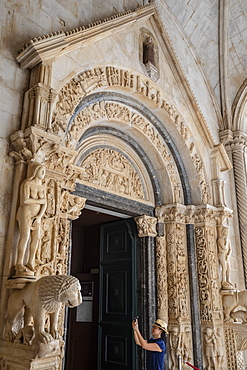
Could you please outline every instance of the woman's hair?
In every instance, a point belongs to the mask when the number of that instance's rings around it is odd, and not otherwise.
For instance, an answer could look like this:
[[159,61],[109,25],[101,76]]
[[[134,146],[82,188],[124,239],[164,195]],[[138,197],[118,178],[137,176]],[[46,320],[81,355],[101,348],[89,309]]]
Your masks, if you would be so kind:
[[161,337],[162,339],[165,343],[166,345],[167,340],[167,336],[165,332],[162,330]]
[[38,172],[40,168],[44,168],[44,165],[40,164],[35,164],[37,165],[33,166],[32,171],[32,175],[27,179],[31,180],[35,178],[37,174],[37,172]]

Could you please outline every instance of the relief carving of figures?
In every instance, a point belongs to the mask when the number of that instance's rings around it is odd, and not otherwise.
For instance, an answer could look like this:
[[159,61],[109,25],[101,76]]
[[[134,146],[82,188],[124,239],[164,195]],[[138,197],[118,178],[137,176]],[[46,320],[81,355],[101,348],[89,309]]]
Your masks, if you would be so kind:
[[217,368],[217,364],[216,357],[217,359],[216,344],[216,336],[213,329],[208,327],[205,332],[204,335],[205,353],[205,357],[207,362],[206,369],[209,370],[215,370],[219,368]]
[[[195,231],[197,254],[198,277],[199,281],[199,294],[200,298],[201,320],[205,322],[208,322],[214,319],[218,320],[222,318],[221,311],[221,302],[219,292],[219,279],[217,271],[218,270],[217,263],[217,258],[215,250],[215,244],[216,238],[215,225],[203,225],[205,226],[196,227]],[[198,220],[204,219],[208,217],[210,221],[211,213],[203,212],[198,215]]]
[[[18,222],[20,236],[18,246],[16,268],[16,276],[23,276],[34,275],[35,267],[35,258],[36,252],[40,238],[41,228],[41,220],[46,208],[46,187],[44,182],[45,172],[45,167],[41,165],[37,165],[32,168],[32,174],[30,177],[23,181],[20,187],[20,204],[18,209],[16,218]],[[25,255],[28,250],[28,260],[26,264],[25,260]]]
[[[72,276],[62,275],[54,275],[41,278],[35,282],[27,283],[23,289],[13,289],[9,297],[7,309],[7,317],[5,331],[5,341],[14,341],[29,345],[39,346],[43,344],[48,344],[47,348],[48,352],[53,348],[49,344],[60,338],[58,327],[58,320],[60,309],[63,304],[71,308],[80,305],[82,301],[81,292],[81,287],[78,279]],[[16,319],[24,309],[23,323],[19,328],[18,333],[14,329]],[[49,327],[45,331],[46,315],[49,315]]]
[[36,263],[41,265],[42,264],[49,263],[47,262],[51,261],[51,239],[49,236],[49,234],[47,230],[46,232],[45,230],[44,235],[41,239],[41,245],[38,251],[36,258]]
[[81,212],[84,207],[86,200],[86,198],[83,198],[78,196],[74,196],[70,195],[69,198],[68,215],[67,215],[69,219],[74,219],[78,218],[81,213]]
[[228,227],[222,226],[220,230],[219,229],[218,244],[218,257],[221,268],[222,274],[222,289],[230,289],[234,288],[230,281],[230,260],[229,262],[231,251],[232,251],[231,244],[229,237],[229,231]]
[[[181,352],[182,359],[186,362],[191,362],[192,358],[192,354],[191,337],[191,331],[189,327],[185,327],[184,332],[181,333],[181,343],[180,345],[181,349],[180,353]],[[187,368],[186,364],[183,363],[182,365],[183,369],[187,369]]]
[[[188,273],[187,269],[186,238],[185,225],[175,222],[166,222],[167,255],[168,288],[169,319],[171,323],[187,322],[189,319],[189,306],[188,304],[189,300]],[[175,209],[173,208],[169,214],[169,218],[173,218]],[[177,218],[181,216],[181,214],[177,214]]]
[[93,152],[84,159],[81,165],[82,171],[80,177],[81,181],[97,185],[102,188],[105,188],[112,191],[118,192],[124,195],[131,196],[138,199],[144,199],[144,192],[141,179],[139,175],[128,160],[121,154],[113,150],[103,148]]
[[55,190],[53,186],[49,187],[47,185],[47,195],[46,197],[47,201],[47,205],[45,213],[45,217],[50,218],[50,217],[54,217],[56,213],[56,195]]
[[151,236],[155,237],[157,235],[156,226],[157,220],[156,218],[145,215],[139,217],[135,217],[136,225],[137,223],[138,232],[138,236],[140,237]]
[[218,327],[215,334],[216,338],[216,350],[217,370],[223,370],[224,362],[224,358],[225,354],[224,349],[224,336],[223,329],[219,327]]
[[170,351],[171,365],[170,369],[173,370],[177,370],[178,366],[178,355],[180,355],[180,342],[181,336],[180,338],[179,328],[176,326],[174,326],[170,331]]
[[162,318],[167,320],[168,316],[168,312],[167,291],[167,272],[166,249],[166,241],[165,236],[157,236],[156,239],[156,259],[157,275],[156,279],[157,285],[157,301],[158,317]]

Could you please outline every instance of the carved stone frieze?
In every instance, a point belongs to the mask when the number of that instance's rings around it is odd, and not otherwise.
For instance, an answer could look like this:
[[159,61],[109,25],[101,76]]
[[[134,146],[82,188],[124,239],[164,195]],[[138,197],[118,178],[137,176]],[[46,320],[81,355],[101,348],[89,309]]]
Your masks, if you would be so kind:
[[82,161],[80,166],[81,170],[80,179],[79,181],[88,184],[92,185],[105,190],[136,199],[142,200],[145,199],[144,190],[141,178],[138,173],[128,159],[118,152],[112,149],[101,148],[91,153]]
[[200,306],[201,314],[201,318],[202,322],[211,322],[215,320],[222,320],[222,311],[220,298],[219,293],[218,261],[216,256],[215,247],[216,236],[215,233],[215,228],[211,226],[205,226],[195,226],[195,236],[197,256],[198,276],[199,284]]
[[157,309],[158,313],[157,317],[161,318],[166,322],[168,322],[168,312],[167,289],[167,259],[166,244],[166,240],[165,236],[156,236],[156,269],[157,267],[156,273],[157,301]]
[[185,323],[190,322],[189,291],[188,274],[187,250],[186,249],[185,236],[186,232],[185,225],[175,222],[165,222],[167,250],[167,263],[168,285],[168,304],[169,322],[172,324],[177,324],[181,322]]

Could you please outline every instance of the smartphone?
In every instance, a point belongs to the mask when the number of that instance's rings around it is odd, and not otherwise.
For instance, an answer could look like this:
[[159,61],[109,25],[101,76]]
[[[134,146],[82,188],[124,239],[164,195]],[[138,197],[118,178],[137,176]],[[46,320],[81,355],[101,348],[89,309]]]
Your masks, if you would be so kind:
[[138,320],[139,316],[136,316],[133,321],[136,322]]

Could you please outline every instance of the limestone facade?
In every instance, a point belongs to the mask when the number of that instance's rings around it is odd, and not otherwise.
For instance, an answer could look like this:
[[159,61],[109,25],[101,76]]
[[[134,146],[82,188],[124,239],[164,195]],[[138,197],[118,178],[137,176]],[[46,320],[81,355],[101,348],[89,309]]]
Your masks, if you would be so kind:
[[[241,58],[239,78],[234,79],[233,61],[237,58],[231,49],[231,64],[226,66],[227,49],[234,41],[233,26],[228,28],[229,14],[246,15],[247,10],[241,2],[235,5],[229,0],[218,6],[216,14],[206,1],[200,2],[202,43],[198,44],[194,33],[196,18],[188,15],[193,12],[178,1],[184,12],[184,19],[171,1],[140,3],[136,1],[98,3],[98,8],[85,10],[81,24],[75,27],[79,4],[69,9],[54,1],[40,7],[26,0],[18,10],[18,3],[2,2],[4,25],[2,32],[4,70],[1,163],[3,171],[1,202],[3,211],[0,252],[1,267],[0,346],[0,370],[43,369],[61,369],[64,355],[64,334],[65,310],[59,307],[45,309],[47,313],[57,313],[56,328],[41,315],[28,321],[24,315],[13,321],[11,297],[16,294],[22,296],[29,288],[39,292],[35,285],[43,278],[69,277],[71,222],[79,217],[91,194],[109,194],[140,206],[147,211],[141,214],[133,209],[142,252],[155,251],[154,259],[142,278],[147,286],[145,295],[149,296],[146,325],[156,316],[168,322],[170,351],[168,369],[177,369],[177,355],[200,368],[242,370],[245,365],[247,306],[245,299],[247,270],[246,219],[246,83],[242,78],[247,68]],[[26,10],[35,26],[23,30],[22,40],[14,40],[18,47],[25,36],[28,41],[19,52],[14,63],[9,33]],[[219,30],[220,58],[210,54],[205,34],[210,24],[210,34]],[[202,69],[209,66],[211,71],[221,64],[219,81],[213,72],[207,81]],[[244,39],[244,25],[234,35]],[[222,23],[216,25],[216,15],[221,14]],[[195,48],[197,55],[188,52],[188,47]],[[187,37],[180,38],[184,28]],[[211,50],[219,52],[214,43]],[[47,15],[53,9],[57,15]],[[205,20],[209,13],[210,23]]]

